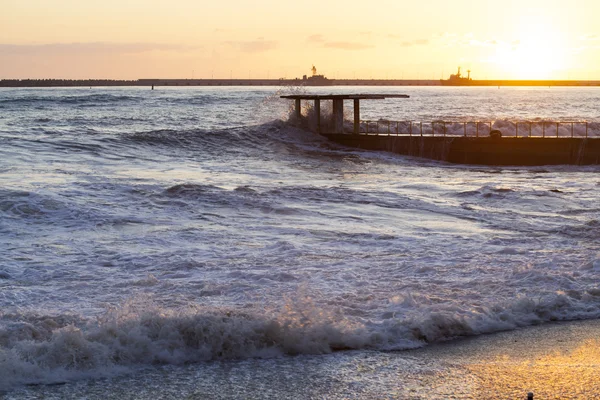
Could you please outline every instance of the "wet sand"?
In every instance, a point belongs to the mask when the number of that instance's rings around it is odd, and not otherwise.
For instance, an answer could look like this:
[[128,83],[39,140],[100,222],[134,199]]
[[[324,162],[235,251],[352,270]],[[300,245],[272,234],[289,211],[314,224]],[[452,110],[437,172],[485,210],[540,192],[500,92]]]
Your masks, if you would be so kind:
[[498,398],[511,399],[526,398],[528,392],[533,392],[536,399],[600,399],[600,320],[549,324],[541,326],[450,342],[407,353],[420,357],[424,357],[447,368],[432,380],[428,390],[431,396],[421,393],[415,398],[442,398],[453,395],[457,398]]
[[27,387],[7,393],[4,398],[57,398],[184,399],[466,399],[527,399],[527,392],[533,392],[536,399],[600,399],[600,320],[550,324],[513,331],[456,340],[410,351],[392,352],[350,351],[318,356],[304,356],[205,363],[178,367],[169,366],[146,369],[120,377],[82,381],[52,386]]

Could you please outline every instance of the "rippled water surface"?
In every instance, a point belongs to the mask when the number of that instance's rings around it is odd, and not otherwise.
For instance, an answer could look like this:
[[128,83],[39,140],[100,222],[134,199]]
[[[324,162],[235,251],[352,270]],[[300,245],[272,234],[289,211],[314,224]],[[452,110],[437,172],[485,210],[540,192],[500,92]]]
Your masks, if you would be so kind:
[[[157,364],[179,365],[193,362],[303,354],[315,355],[346,349],[375,351],[408,349],[460,336],[487,333],[556,320],[591,319],[600,317],[600,168],[573,166],[495,168],[446,164],[384,153],[356,151],[335,146],[316,134],[305,132],[286,123],[289,106],[273,88],[95,88],[91,89],[0,89],[0,371],[0,390],[12,390],[24,384],[41,384],[118,374]],[[540,119],[600,121],[600,91],[595,88],[405,88],[322,88],[315,91],[408,93],[412,98],[364,103],[363,117],[409,120],[466,119],[497,120]]]

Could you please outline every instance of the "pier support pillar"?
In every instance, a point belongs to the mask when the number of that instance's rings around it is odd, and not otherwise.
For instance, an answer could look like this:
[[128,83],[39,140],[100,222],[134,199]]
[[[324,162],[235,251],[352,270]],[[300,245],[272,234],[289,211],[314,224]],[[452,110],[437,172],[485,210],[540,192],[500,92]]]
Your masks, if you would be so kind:
[[295,111],[296,123],[299,124],[300,124],[301,118],[301,100],[299,99],[295,99]]
[[333,109],[334,129],[334,133],[343,133],[343,122],[344,117],[343,112],[343,99],[333,99]]
[[360,110],[359,99],[354,99],[354,129],[353,133],[355,134],[359,134],[360,130]]
[[319,133],[321,132],[321,119],[320,104],[320,100],[315,98],[314,109],[316,116],[316,132]]

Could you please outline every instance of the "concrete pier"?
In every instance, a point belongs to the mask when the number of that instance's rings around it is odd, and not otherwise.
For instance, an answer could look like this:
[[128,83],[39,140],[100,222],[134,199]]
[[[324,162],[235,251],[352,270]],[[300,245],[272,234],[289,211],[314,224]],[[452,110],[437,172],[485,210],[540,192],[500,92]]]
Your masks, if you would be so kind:
[[333,119],[334,133],[343,133],[344,112],[343,111],[343,99],[334,99],[333,102],[333,116],[332,114]]
[[570,164],[575,165],[600,165],[600,138],[577,138],[505,137],[501,138],[479,137],[408,136],[329,134],[323,134],[327,138],[336,143],[350,147],[368,150],[385,151],[404,155],[413,156],[454,163],[468,164],[508,166],[512,165],[529,166]]
[[[520,165],[525,166],[566,164],[581,165],[600,164],[600,137],[588,137],[588,121],[560,121],[514,121],[515,135],[510,137],[504,136],[492,137],[486,136],[494,131],[492,121],[459,122],[433,121],[425,135],[423,123],[382,120],[360,122],[360,99],[409,98],[406,95],[370,94],[348,94],[346,95],[298,95],[280,96],[295,101],[295,115],[298,123],[302,123],[301,100],[314,100],[317,124],[316,131],[332,141],[346,146],[368,150],[384,151],[454,163],[489,165]],[[354,105],[353,132],[344,133],[344,100],[352,100]],[[321,125],[320,110],[320,100],[333,100],[333,110],[331,119],[325,128]],[[447,124],[463,124],[464,136],[447,136]],[[532,137],[532,127],[535,124],[543,130],[541,136]],[[585,131],[585,137],[574,137],[574,129],[577,125]],[[529,128],[527,134],[519,138],[519,128],[522,124]],[[560,132],[565,132],[565,128],[570,129],[570,137],[559,137]],[[475,136],[467,136],[467,126],[475,129]],[[549,136],[555,124],[555,136]],[[379,132],[382,126],[385,133]]]
[[295,115],[297,120],[300,120],[302,114],[301,113],[301,99],[295,99]]
[[316,116],[316,131],[317,133],[321,133],[321,114],[320,99],[315,99],[314,102],[314,108]]
[[354,134],[358,134],[360,129],[360,99],[356,98],[358,99],[354,99],[354,128],[353,132]]

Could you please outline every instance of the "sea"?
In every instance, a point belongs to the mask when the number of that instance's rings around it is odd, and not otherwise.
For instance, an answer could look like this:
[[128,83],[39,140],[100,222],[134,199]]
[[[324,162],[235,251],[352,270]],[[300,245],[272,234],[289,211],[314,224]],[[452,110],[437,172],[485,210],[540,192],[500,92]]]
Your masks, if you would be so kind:
[[[0,89],[0,398],[372,398],[394,380],[403,363],[390,361],[394,354],[463,338],[549,323],[600,318],[600,167],[575,165],[520,167],[463,165],[343,147],[290,122],[291,102],[280,95],[304,93],[375,93],[408,94],[411,98],[362,101],[362,118],[378,121],[492,121],[498,127],[517,120],[600,122],[600,88],[350,87],[317,88],[295,87],[96,87],[86,88]],[[371,359],[388,360],[378,373],[368,373]]]

